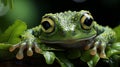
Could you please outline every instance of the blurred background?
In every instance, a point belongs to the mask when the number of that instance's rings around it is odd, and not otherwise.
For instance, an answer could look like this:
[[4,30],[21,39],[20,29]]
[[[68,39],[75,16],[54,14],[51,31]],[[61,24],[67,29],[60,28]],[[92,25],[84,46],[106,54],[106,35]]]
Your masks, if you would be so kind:
[[[108,25],[113,28],[118,25],[120,24],[120,0],[13,0],[13,6],[12,10],[9,6],[10,5],[4,5],[1,1],[0,4],[0,32],[2,32],[16,20],[19,19],[25,22],[28,26],[28,28],[31,28],[36,26],[40,24],[41,18],[45,13],[51,13],[62,12],[70,10],[72,11],[89,10],[91,12],[94,18],[98,23],[98,24],[106,26],[107,25]],[[100,67],[101,63],[99,64],[98,62],[98,67]],[[21,65],[21,61],[18,63],[16,63]],[[24,67],[22,66],[24,65],[20,66],[18,67]],[[5,65],[7,64],[3,64],[3,66]],[[11,64],[10,62],[7,63]],[[15,67],[18,65],[13,66]],[[33,61],[32,59],[31,61]],[[39,62],[38,60],[37,62]],[[9,67],[9,65],[7,66]],[[34,67],[34,65],[32,66]],[[22,62],[23,64],[23,61]]]
[[41,17],[46,13],[52,13],[61,12],[69,10],[74,11],[79,11],[84,9],[85,10],[89,10],[92,14],[94,18],[99,24],[104,25],[109,25],[110,27],[114,27],[118,25],[119,23],[120,25],[120,0],[13,0],[13,7],[12,9],[8,8],[10,7],[5,5],[1,3],[0,4],[0,30],[3,31],[17,19],[19,19],[27,23],[28,27],[29,28],[39,25],[40,21],[41,21]]

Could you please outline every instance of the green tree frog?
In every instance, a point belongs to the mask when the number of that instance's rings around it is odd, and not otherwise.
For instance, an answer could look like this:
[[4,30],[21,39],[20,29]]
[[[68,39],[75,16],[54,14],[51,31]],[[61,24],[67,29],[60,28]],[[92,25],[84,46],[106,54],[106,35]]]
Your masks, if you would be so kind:
[[[45,14],[42,18],[40,25],[35,27],[36,28],[29,29],[22,34],[21,37],[22,37],[21,42],[20,42],[17,44],[10,47],[9,51],[12,52],[17,48],[19,48],[18,53],[17,51],[16,58],[19,59],[23,59],[24,56],[23,53],[26,47],[27,49],[27,54],[28,56],[32,56],[33,55],[33,51],[32,49],[34,48],[36,53],[40,53],[42,51],[40,47],[37,47],[42,44],[43,44],[51,46],[56,45],[59,47],[63,47],[64,49],[71,48],[77,48],[85,50],[91,50],[90,53],[92,55],[96,55],[97,52],[101,58],[106,58],[105,50],[108,45],[114,41],[115,37],[115,33],[110,27],[106,26],[102,26],[98,24],[97,23],[94,19],[90,12],[86,10],[82,10],[80,11],[68,11],[57,13],[51,13]],[[40,43],[38,44],[37,42],[39,39]]]

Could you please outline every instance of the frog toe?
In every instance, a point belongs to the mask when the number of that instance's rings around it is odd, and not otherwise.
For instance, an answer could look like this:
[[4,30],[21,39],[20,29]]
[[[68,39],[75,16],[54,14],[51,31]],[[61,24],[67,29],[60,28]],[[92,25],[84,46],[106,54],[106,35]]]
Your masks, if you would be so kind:
[[32,56],[33,55],[33,51],[32,49],[33,47],[36,53],[41,53],[41,49],[39,48],[37,43],[35,42],[33,43],[29,43],[28,46],[27,52],[27,56]]
[[91,44],[87,44],[89,45],[85,46],[84,50],[85,48],[85,50],[89,50],[91,46]]
[[12,52],[17,48],[19,47],[19,44],[15,44],[17,45],[12,45],[9,49],[10,52]]
[[27,56],[32,56],[34,52],[33,51],[33,47],[36,53],[41,53],[41,50],[36,42],[26,41],[22,41],[24,42],[21,42],[15,45],[12,45],[9,49],[10,52],[12,52],[16,49],[19,48],[19,50],[16,55],[16,58],[20,60],[24,58],[24,50],[27,49]]
[[[98,40],[98,41],[95,42],[93,48],[91,49],[91,53],[89,54],[94,55],[98,52],[100,52],[99,55],[100,58],[106,58],[105,50],[106,46],[106,43],[103,41]],[[96,50],[100,49],[99,50],[99,51]]]
[[19,43],[19,48],[20,48],[16,55],[16,58],[20,60],[23,59],[24,55],[23,56],[23,52],[26,47],[26,43],[22,43],[21,46]]
[[33,54],[32,48],[29,47],[27,51],[27,56],[32,56]]
[[96,55],[97,51],[96,47],[95,47],[92,49],[91,50],[90,54],[92,55]]
[[89,50],[94,42],[95,41],[91,41],[91,43],[87,45],[86,45],[84,49],[87,50]]
[[33,45],[32,42],[28,42],[27,49],[28,47],[27,52],[27,56],[32,56],[33,54],[33,50],[32,49]]
[[100,58],[106,58],[106,56],[105,52],[101,52],[100,54]]
[[38,47],[37,43],[34,43],[35,52],[37,53],[41,53],[43,51]]
[[102,58],[106,58],[105,50],[106,46],[107,45],[103,42],[102,42],[99,48],[100,50],[100,57]]
[[27,48],[26,43],[27,42],[20,42],[20,43],[13,45],[9,48],[9,51],[12,52],[16,49],[19,48],[19,50],[16,55],[16,58],[20,60],[21,58],[22,60],[24,56],[23,53],[24,49]]
[[20,60],[23,59],[24,55],[23,56],[23,51],[21,50],[20,49],[16,55],[16,58]]
[[90,54],[92,55],[96,55],[98,46],[99,45],[99,41],[95,42],[92,49],[91,50]]

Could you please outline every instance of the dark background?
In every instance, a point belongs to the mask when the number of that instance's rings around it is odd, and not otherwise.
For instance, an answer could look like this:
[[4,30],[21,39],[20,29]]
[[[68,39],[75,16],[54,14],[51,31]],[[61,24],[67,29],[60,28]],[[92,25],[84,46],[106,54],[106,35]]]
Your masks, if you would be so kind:
[[[40,0],[39,1],[39,2],[36,0],[35,3],[36,7],[37,5],[38,11],[38,15],[40,11],[42,13],[39,9],[45,9],[45,11],[43,11],[43,14],[48,12],[53,13],[57,12],[61,12],[69,10],[75,11],[84,10],[82,9],[86,10],[89,10],[92,14],[95,20],[100,24],[104,25],[108,25],[112,27],[114,27],[120,23],[120,9],[119,11],[120,7],[120,0],[43,0],[44,1]],[[43,5],[47,7],[45,8],[41,8],[40,4],[39,3],[41,2],[45,4]],[[84,2],[79,2],[81,1],[82,1]],[[79,1],[77,2],[75,1]]]
[[[28,28],[29,28],[39,25],[40,21],[41,21],[41,17],[46,13],[52,13],[68,11],[68,10],[75,11],[79,11],[84,9],[85,10],[89,10],[92,14],[94,18],[98,23],[99,24],[104,25],[104,26],[108,25],[113,28],[118,25],[120,24],[120,0],[14,0],[14,4],[12,5],[14,5],[13,9],[10,9],[5,15],[1,16],[0,17],[0,29],[1,33],[3,31],[17,19],[19,19],[25,22],[28,26]],[[19,67],[28,66],[33,67],[35,66],[30,64],[34,62],[36,62],[34,63],[38,62],[38,66],[39,67],[39,61],[38,61],[39,59],[37,61],[32,59],[27,62],[25,61],[6,62],[6,60],[4,64],[4,61],[1,65],[9,67],[9,63],[11,66],[11,63],[14,67],[18,66]],[[76,64],[77,67],[77,63],[79,63],[80,62],[79,67],[82,64],[86,66],[86,63],[82,62],[79,60],[77,59],[72,61]],[[102,62],[104,61],[100,61],[97,65],[97,67],[103,66],[101,65],[105,66],[108,66],[108,64],[104,63]]]
[[11,8],[5,15],[1,16],[0,17],[0,30],[3,31],[17,19],[19,19],[27,23],[29,29],[30,28],[31,28],[35,26],[39,25],[40,21],[41,21],[41,17],[46,13],[52,13],[68,11],[68,10],[75,11],[79,11],[84,9],[85,10],[89,10],[92,14],[94,18],[98,23],[98,24],[105,25],[103,26],[109,25],[110,27],[114,27],[118,25],[119,23],[120,25],[120,0],[14,0],[13,5],[14,6],[12,10]]

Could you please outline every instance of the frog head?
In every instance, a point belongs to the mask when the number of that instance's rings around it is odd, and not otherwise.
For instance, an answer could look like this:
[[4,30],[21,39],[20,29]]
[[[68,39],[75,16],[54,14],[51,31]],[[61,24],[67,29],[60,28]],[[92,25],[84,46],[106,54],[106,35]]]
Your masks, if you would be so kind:
[[86,42],[87,41],[89,41],[95,37],[97,33],[96,32],[93,26],[94,26],[94,22],[95,22],[89,11],[82,10],[77,12],[75,11],[67,11],[59,13],[52,14],[52,13],[45,14],[42,18],[40,26],[41,26],[41,30],[40,28],[41,32],[40,37],[41,41],[45,43],[56,44],[62,44],[66,46],[66,45],[70,46],[68,45],[73,45],[78,43],[82,44]]

